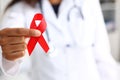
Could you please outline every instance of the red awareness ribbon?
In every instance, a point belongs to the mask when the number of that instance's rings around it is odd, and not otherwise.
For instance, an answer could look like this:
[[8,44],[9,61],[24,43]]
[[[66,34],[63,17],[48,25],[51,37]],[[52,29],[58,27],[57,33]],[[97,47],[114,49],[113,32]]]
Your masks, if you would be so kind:
[[[38,42],[46,53],[48,52],[49,48],[49,47],[44,38],[42,34],[40,35],[42,36],[38,37],[31,37],[29,41],[27,46],[29,54],[30,56],[32,52],[35,47],[36,43]],[[46,30],[46,23],[44,18],[43,15],[38,13],[37,15],[36,13],[31,23],[30,28],[31,29],[36,29],[40,31],[42,33]],[[41,21],[39,25],[37,26],[35,21],[37,20]]]

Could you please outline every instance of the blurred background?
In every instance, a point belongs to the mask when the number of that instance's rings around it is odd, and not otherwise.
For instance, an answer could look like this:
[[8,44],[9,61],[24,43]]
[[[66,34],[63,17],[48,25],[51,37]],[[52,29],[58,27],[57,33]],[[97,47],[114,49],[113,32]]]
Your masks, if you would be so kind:
[[[120,60],[120,0],[100,0],[101,6],[103,12],[104,18],[106,25],[107,30],[109,35],[110,43],[111,45],[112,55],[119,64]],[[5,6],[11,1],[9,0],[0,0],[0,17],[2,17],[2,13],[4,12]],[[21,75],[21,79],[20,80],[28,80],[25,78],[26,77]],[[10,79],[13,80],[19,80],[17,77],[14,79]],[[120,73],[120,68],[119,70],[119,75]],[[1,77],[0,79],[1,80]]]

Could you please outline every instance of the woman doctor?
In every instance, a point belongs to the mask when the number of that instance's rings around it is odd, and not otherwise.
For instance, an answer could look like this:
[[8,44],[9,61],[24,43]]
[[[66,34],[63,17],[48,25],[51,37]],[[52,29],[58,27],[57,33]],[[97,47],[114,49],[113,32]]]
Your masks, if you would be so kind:
[[103,19],[101,12],[100,5],[98,0],[12,0],[11,4],[9,5],[3,18],[1,24],[0,36],[1,54],[1,68],[5,75],[15,75],[18,71],[22,62],[24,62],[25,61],[20,59],[27,54],[26,51],[26,39],[32,36],[35,37],[39,37],[41,34],[38,30],[30,29],[30,24],[32,20],[34,15],[37,13],[42,13],[44,16],[47,23],[47,30],[43,34],[49,45],[51,45],[50,49],[52,49],[52,51],[46,55],[39,44],[37,44],[31,56],[30,55],[32,65],[31,70],[29,75],[30,75],[31,80],[116,80],[117,77],[116,64],[111,55],[110,54],[110,48],[108,38]]

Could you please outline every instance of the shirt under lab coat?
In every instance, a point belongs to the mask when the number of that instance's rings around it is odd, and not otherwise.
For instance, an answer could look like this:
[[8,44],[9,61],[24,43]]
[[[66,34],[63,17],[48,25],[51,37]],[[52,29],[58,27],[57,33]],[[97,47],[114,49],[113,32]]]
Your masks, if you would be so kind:
[[[47,23],[47,28],[50,40],[49,42],[48,39],[48,34],[47,36],[45,31],[43,34],[46,40],[51,45],[50,49],[54,47],[54,51],[46,55],[39,44],[36,44],[36,46],[31,56],[16,61],[17,62],[11,61],[9,61],[1,57],[1,68],[5,75],[13,75],[17,73],[20,67],[21,63],[26,64],[30,63],[30,66],[28,70],[31,80],[117,80],[117,71],[116,64],[114,60],[111,55],[109,42],[107,33],[105,27],[105,26],[101,12],[100,5],[98,0],[76,0],[76,3],[81,9],[84,19],[78,14],[78,10],[74,8],[72,11],[69,11],[73,5],[73,0],[63,0],[60,6],[58,14],[58,19],[56,16],[51,5],[48,0],[43,0],[43,6],[42,10],[46,21]],[[37,13],[41,13],[41,10],[38,3],[35,8],[31,7],[25,3],[24,2],[20,2],[8,9],[3,18],[1,24],[1,29],[8,28],[8,27],[13,28],[19,27],[30,28],[30,24],[34,15]],[[27,62],[24,62],[26,58],[31,59]],[[68,21],[68,16],[70,17],[70,21]],[[23,71],[27,68],[23,67]],[[68,12],[71,12],[69,16]],[[70,45],[68,46],[65,45]]]

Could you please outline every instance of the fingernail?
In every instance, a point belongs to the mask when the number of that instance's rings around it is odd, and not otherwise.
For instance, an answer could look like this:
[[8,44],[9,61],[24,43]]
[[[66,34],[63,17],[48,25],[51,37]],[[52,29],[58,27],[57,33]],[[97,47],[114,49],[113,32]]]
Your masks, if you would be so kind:
[[41,32],[39,30],[35,30],[34,35],[35,33],[36,38],[37,37],[41,35]]

